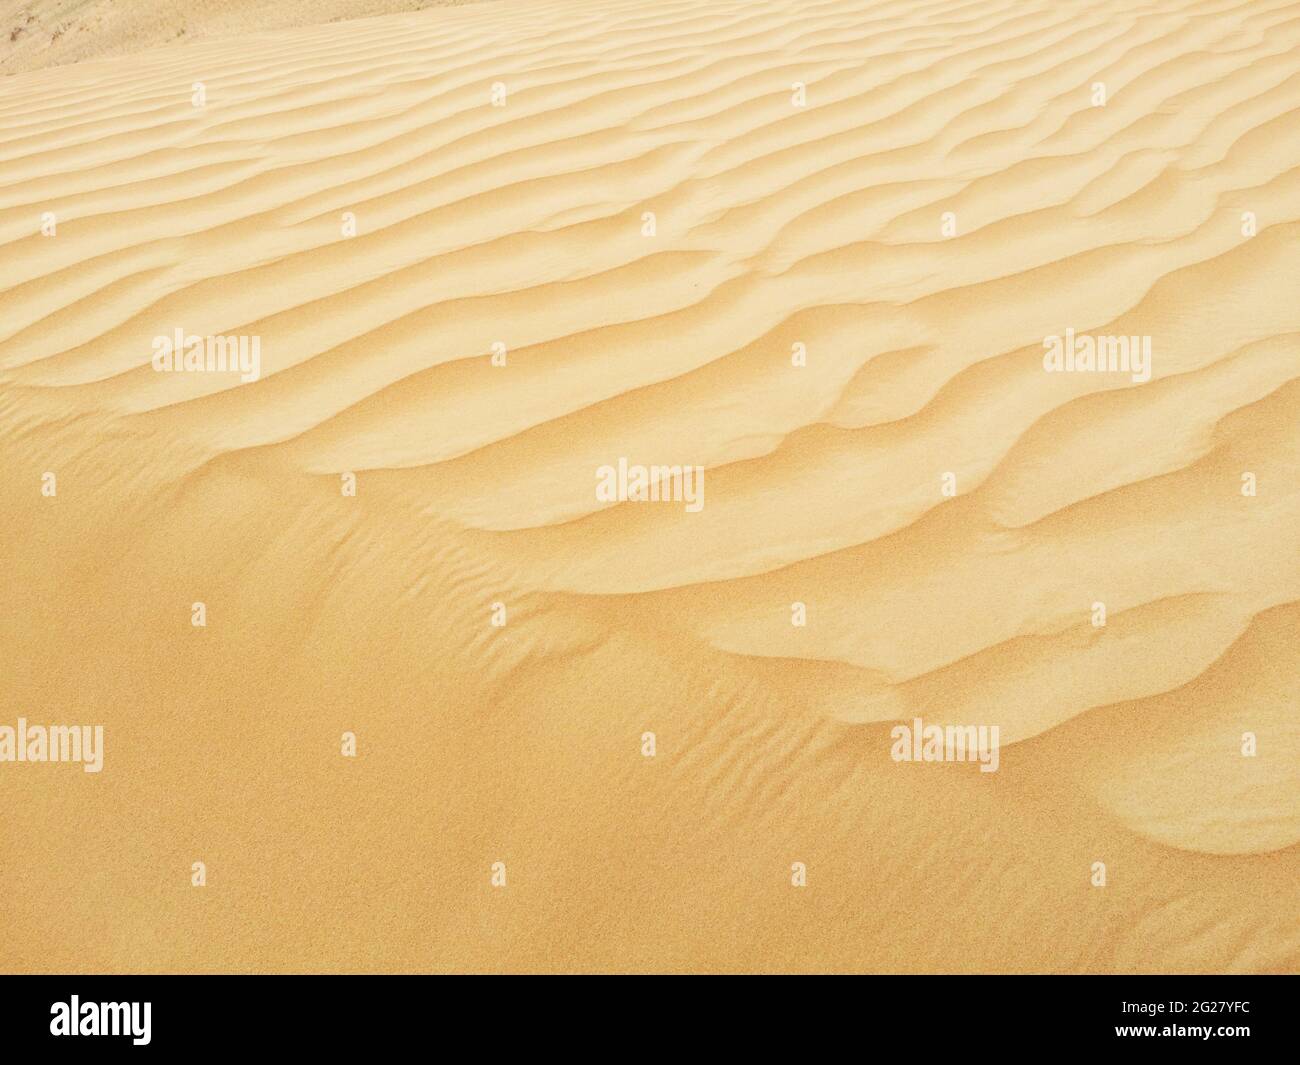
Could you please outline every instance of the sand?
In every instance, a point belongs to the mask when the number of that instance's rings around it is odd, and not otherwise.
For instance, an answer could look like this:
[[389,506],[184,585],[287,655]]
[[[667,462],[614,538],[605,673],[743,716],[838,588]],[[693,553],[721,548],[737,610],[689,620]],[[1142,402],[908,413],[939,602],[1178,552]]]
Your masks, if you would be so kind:
[[[1300,955],[1300,19],[1295,0],[576,2],[502,1],[212,39],[0,77],[0,647],[0,722],[103,726],[103,766],[0,762],[3,971],[1296,972]],[[896,760],[893,729],[915,722],[998,727],[1000,763]],[[597,497],[598,468],[620,463],[703,468],[703,504]],[[257,373],[157,371],[157,339],[255,337]],[[1044,355],[1066,333],[1150,342],[1146,370],[1048,372]]]
[[[85,60],[125,56],[179,42],[191,42],[289,27],[306,26],[395,12],[479,2],[475,0],[304,0],[300,4],[281,0],[0,0],[0,75],[46,68]],[[532,0],[511,0],[518,6]]]

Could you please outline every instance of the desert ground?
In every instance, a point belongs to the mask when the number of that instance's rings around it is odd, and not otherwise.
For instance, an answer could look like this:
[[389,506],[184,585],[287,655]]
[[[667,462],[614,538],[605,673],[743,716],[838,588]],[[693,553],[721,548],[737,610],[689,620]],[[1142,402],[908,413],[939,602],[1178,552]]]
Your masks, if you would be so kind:
[[[0,546],[0,719],[16,745],[0,766],[0,970],[8,972],[1298,972],[1300,963],[1300,4],[1293,0],[690,0],[281,5],[284,21],[164,23],[93,2],[50,44],[72,4],[3,4],[7,28],[36,10],[47,28],[0,44]],[[102,767],[18,756],[20,723],[102,727]],[[899,756],[899,728],[998,729],[997,762]],[[1052,337],[1132,339],[1130,368],[1051,365]],[[600,470],[620,465],[701,470],[697,508],[668,481],[602,495]],[[258,363],[216,369],[188,338],[241,338]]]
[[[300,0],[296,3],[285,0],[0,0],[0,75],[38,69],[85,60],[125,56],[169,45],[288,27],[299,27],[389,13],[478,2],[482,0]],[[510,0],[518,7],[534,0]]]

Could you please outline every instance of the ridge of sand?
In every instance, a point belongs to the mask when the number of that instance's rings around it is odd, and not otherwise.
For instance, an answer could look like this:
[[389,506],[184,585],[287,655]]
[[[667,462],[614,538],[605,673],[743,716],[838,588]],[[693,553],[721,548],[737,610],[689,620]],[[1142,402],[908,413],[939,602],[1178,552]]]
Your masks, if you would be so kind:
[[[12,847],[47,856],[30,875],[0,861],[0,890],[21,895],[18,929],[48,927],[58,900],[74,899],[99,946],[17,935],[3,949],[10,968],[835,969],[1078,971],[1296,970],[1300,845],[1300,306],[1290,293],[1300,238],[1300,6],[1293,2],[1022,3],[847,0],[637,4],[545,0],[426,11],[200,43],[0,79],[0,481],[8,511],[1,638],[12,651],[5,706],[74,708],[107,723],[114,772],[95,782],[0,774],[0,801],[76,812],[75,823],[15,825]],[[1000,725],[1005,747],[997,774],[891,763],[889,726],[914,718]],[[704,509],[600,502],[593,473],[620,458],[705,468]],[[260,337],[261,378],[154,372],[150,341],[173,331]],[[1043,372],[1043,338],[1065,331],[1153,338],[1151,377]],[[221,872],[222,892],[203,906],[186,893],[186,869],[200,852]],[[500,857],[513,869],[506,900],[478,873]],[[790,903],[793,859],[808,861],[816,889]],[[362,736],[365,756],[340,770],[337,735]],[[1107,862],[1111,886],[1089,885],[1091,862]],[[188,619],[197,599],[213,619],[197,634]]]
[[67,64],[126,56],[168,45],[356,19],[390,13],[480,2],[484,0],[313,0],[299,5],[276,0],[41,0],[0,0],[0,75],[31,71]]

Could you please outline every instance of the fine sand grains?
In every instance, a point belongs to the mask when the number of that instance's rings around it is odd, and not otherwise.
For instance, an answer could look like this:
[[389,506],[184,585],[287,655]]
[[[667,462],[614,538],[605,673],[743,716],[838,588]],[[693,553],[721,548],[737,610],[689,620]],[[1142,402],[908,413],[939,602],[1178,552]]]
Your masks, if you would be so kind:
[[[1300,3],[1275,0],[858,0],[654,3],[505,0],[191,44],[0,78],[0,724],[26,719],[104,726],[103,769],[0,763],[4,970],[1296,971],[1300,951]],[[915,721],[999,728],[1000,766],[893,760],[891,728]],[[155,372],[156,339],[257,338],[258,372]],[[1150,374],[1044,369],[1045,341],[1148,339]],[[629,470],[644,470],[659,499],[638,503]],[[702,468],[700,508],[674,491]],[[619,471],[614,496],[597,490],[602,466]]]

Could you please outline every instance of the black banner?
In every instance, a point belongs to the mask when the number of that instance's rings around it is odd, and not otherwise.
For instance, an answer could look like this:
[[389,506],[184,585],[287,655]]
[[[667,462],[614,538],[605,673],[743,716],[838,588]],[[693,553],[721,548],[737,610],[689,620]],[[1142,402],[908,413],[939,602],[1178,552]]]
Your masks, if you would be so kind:
[[816,1050],[827,1040],[859,1039],[860,1053],[975,1049],[1071,1050],[1130,1045],[1137,1054],[1203,1049],[1216,1054],[1295,1053],[1297,985],[1293,977],[968,977],[717,978],[527,979],[522,977],[358,976],[13,976],[1,978],[0,1015],[7,1050],[98,1054],[110,1049],[137,1054],[263,1048],[338,1053],[360,1050],[478,1046],[485,1055],[518,1039],[535,1052],[564,1048],[598,1052],[620,1046],[675,1053],[713,1044],[760,1045],[765,1052]]

